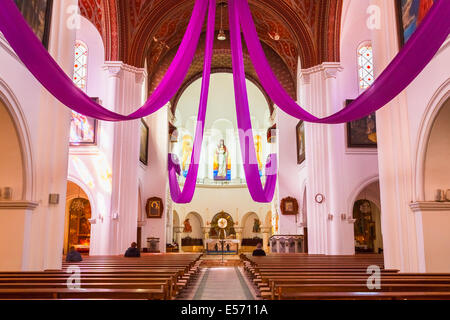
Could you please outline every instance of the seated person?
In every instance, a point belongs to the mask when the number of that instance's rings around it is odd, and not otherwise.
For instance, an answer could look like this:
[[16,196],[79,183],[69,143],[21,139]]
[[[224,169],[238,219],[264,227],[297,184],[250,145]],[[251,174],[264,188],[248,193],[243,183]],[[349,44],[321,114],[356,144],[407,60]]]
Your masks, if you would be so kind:
[[266,254],[264,250],[262,248],[262,244],[260,243],[258,243],[255,250],[253,252],[252,256],[266,256]]
[[67,254],[66,258],[66,262],[81,262],[82,260],[81,254],[77,251],[76,250],[74,246],[71,246],[68,253]]
[[127,257],[140,257],[140,252],[138,248],[137,247],[137,243],[135,242],[134,241],[131,245],[131,247],[127,249],[124,256]]

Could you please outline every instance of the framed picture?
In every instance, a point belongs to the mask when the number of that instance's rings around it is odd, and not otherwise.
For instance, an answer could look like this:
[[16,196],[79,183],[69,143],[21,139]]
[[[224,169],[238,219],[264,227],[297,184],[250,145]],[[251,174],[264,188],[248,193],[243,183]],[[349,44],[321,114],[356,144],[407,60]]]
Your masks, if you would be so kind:
[[[374,112],[373,114],[358,120],[356,120],[346,124],[347,130],[347,148],[377,148],[376,116]],[[346,106],[347,106],[354,100],[346,100]]]
[[291,197],[287,197],[287,198],[282,199],[280,204],[280,208],[283,215],[296,215],[299,213],[299,209],[298,202],[295,198]]
[[149,128],[145,121],[141,118],[140,129],[140,162],[144,164],[144,165],[148,165],[148,152],[149,132]]
[[163,213],[163,202],[161,198],[153,197],[154,198],[150,198],[147,200],[146,209],[147,218],[161,218]]
[[296,132],[297,152],[297,160],[298,164],[300,164],[304,162],[306,158],[306,154],[305,149],[306,151],[305,138],[305,126],[304,121],[300,121],[297,126],[296,128]]
[[52,11],[53,0],[14,0],[19,9],[27,22],[36,35],[41,41],[44,47],[48,49]]
[[398,28],[400,48],[406,43],[418,27],[434,3],[435,0],[395,0],[396,2]]
[[[78,113],[72,110],[72,115],[70,129],[70,146],[88,146],[97,145],[97,137],[98,127],[99,123],[97,119],[92,118]],[[96,103],[100,104],[99,98],[92,98]]]

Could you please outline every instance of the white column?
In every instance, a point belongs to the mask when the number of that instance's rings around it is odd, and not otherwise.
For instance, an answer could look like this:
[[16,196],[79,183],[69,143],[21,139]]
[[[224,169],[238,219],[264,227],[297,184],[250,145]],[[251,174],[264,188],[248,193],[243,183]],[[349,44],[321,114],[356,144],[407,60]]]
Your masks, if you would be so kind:
[[[377,124],[379,167],[381,210],[381,219],[385,264],[386,268],[398,269],[403,272],[421,272],[425,271],[423,243],[420,239],[421,230],[416,229],[415,217],[408,205],[413,200],[412,189],[412,165],[413,161],[409,143],[411,134],[408,122],[408,109],[405,91],[377,113]],[[373,31],[374,64],[376,76],[380,74],[398,52],[398,45],[396,29],[396,12],[394,3],[389,1],[373,0],[371,3],[381,8],[382,28]]]
[[[140,142],[139,123],[140,119],[131,121],[115,123],[113,145],[114,146],[112,166],[113,177],[111,213],[113,220],[111,226],[111,246],[110,250],[111,254],[120,254],[128,248],[131,242],[136,241],[137,230],[138,190],[139,140]],[[126,65],[121,62],[106,62],[104,67],[108,74],[108,95],[110,98],[109,105],[114,107],[115,112],[123,114],[129,114],[136,110],[140,105],[142,94],[142,84],[144,79],[145,73],[144,69],[139,69]]]

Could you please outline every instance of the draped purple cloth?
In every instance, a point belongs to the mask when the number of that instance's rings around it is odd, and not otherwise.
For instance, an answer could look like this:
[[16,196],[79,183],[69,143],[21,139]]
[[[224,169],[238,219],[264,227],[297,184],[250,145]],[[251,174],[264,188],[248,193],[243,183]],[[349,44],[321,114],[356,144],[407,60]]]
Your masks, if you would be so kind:
[[182,192],[176,177],[181,171],[179,161],[175,161],[175,155],[169,154],[168,164],[169,170],[169,186],[172,198],[175,203],[188,203],[192,200],[195,190],[197,180],[204,130],[209,91],[212,57],[215,32],[216,0],[210,0],[209,7],[208,21],[207,26],[203,76],[197,124],[190,164],[184,187]]
[[[196,0],[191,19],[176,55],[165,76],[155,91],[142,107],[128,116],[115,113],[92,101],[83,91],[78,88],[53,59],[33,32],[12,0],[0,0],[0,30],[23,63],[35,77],[52,95],[69,108],[77,112],[100,120],[115,121],[131,120],[140,118],[150,115],[166,105],[179,89],[185,78],[195,54],[207,9],[208,0]],[[109,107],[114,110],[115,105]]]
[[257,34],[255,26],[247,0],[240,0],[236,2],[242,29],[251,59],[262,85],[270,97],[278,107],[288,114],[296,118],[310,122],[323,123],[344,123],[363,118],[386,105],[410,84],[419,74],[431,60],[445,41],[450,31],[450,0],[436,0],[433,6],[421,24],[399,53],[380,75],[370,87],[347,107],[340,111],[325,118],[319,119],[303,109],[291,98],[283,88],[272,71],[266,58]]
[[276,154],[271,154],[266,165],[266,183],[264,188],[262,185],[256,153],[250,115],[246,83],[241,36],[236,4],[235,6],[235,0],[229,0],[230,36],[232,54],[233,76],[235,92],[236,110],[242,160],[247,183],[249,191],[254,201],[264,203],[272,201],[274,194],[277,178],[277,158]]

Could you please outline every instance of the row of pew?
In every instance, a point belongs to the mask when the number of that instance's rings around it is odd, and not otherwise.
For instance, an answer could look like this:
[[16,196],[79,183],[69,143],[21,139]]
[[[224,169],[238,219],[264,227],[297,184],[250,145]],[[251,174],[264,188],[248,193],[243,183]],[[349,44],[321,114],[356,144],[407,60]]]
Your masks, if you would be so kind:
[[126,258],[117,256],[83,257],[84,261],[77,263],[68,263],[64,262],[61,270],[48,270],[41,272],[0,272],[0,299],[10,300],[57,299],[114,299],[153,300],[172,300],[197,276],[201,262],[201,254],[185,254],[175,255],[165,254],[163,255],[144,255],[139,258]]
[[[385,269],[382,255],[368,254],[349,256],[331,256],[296,254],[277,254],[264,257],[254,257],[248,254],[241,254],[240,258],[244,265],[245,273],[253,283],[258,294],[262,299],[273,300],[406,300],[414,299],[441,300],[450,299],[450,274],[442,273],[400,273],[396,270]],[[379,278],[376,277],[379,270]]]

